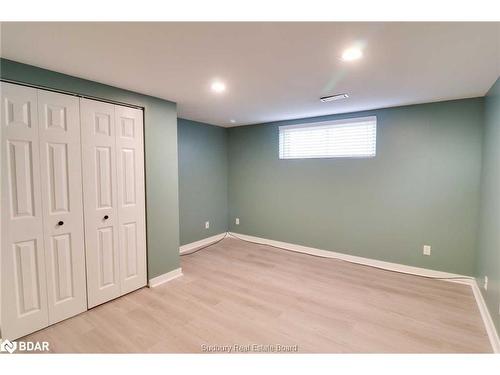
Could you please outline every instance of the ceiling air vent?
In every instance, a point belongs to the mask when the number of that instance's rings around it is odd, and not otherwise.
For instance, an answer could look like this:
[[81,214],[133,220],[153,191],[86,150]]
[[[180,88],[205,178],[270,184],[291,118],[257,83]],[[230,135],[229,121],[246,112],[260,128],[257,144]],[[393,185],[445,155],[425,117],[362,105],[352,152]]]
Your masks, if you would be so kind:
[[321,97],[320,100],[322,102],[329,102],[339,100],[346,99],[350,96],[349,95],[344,93],[345,94],[338,94],[329,96]]

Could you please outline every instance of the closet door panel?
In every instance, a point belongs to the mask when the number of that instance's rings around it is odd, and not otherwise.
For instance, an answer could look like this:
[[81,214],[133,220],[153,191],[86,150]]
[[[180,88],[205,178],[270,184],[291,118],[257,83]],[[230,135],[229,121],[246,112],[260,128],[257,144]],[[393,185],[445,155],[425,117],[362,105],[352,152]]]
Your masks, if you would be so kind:
[[82,149],[84,206],[87,273],[88,307],[92,307],[117,297],[121,294],[118,226],[119,222],[117,205],[115,112],[114,105],[82,98],[80,102]]
[[41,178],[44,224],[47,279],[47,289],[49,313],[49,325],[83,312],[87,308],[85,266],[83,215],[80,136],[79,99],[73,96],[38,90],[38,104]]
[[115,106],[115,112],[117,148],[117,180],[120,253],[120,276],[122,293],[126,293],[145,286],[147,281],[146,248],[145,219],[144,155],[143,146],[143,114],[142,110],[119,106]]
[[1,300],[2,337],[9,339],[15,339],[42,328],[48,326],[48,314],[46,288],[46,278],[43,233],[43,219],[40,186],[40,166],[38,137],[37,96],[36,89],[0,82],[1,107],[0,111],[1,137],[1,179],[2,183],[1,212],[2,237],[1,250]]

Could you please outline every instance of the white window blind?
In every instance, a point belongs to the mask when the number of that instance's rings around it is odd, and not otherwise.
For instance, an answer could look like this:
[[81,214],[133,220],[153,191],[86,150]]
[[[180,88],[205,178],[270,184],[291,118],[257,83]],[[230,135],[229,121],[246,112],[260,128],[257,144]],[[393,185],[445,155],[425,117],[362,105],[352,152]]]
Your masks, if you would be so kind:
[[376,116],[355,118],[324,122],[284,126],[279,126],[279,159],[320,158],[351,157],[374,157],[376,154]]

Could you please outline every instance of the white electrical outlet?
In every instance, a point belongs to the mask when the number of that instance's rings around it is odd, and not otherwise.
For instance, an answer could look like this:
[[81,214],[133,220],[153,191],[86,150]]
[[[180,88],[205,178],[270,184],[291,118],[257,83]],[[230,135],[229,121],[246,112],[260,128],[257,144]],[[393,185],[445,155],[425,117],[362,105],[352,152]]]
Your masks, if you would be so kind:
[[235,224],[238,225],[240,224],[240,219],[238,218],[235,219]]
[[486,291],[488,287],[488,276],[485,276],[484,278],[484,282],[483,286]]
[[205,229],[209,229],[210,224],[209,221],[206,221],[205,224]]
[[431,254],[431,246],[429,245],[424,245],[423,248],[423,255],[430,256]]

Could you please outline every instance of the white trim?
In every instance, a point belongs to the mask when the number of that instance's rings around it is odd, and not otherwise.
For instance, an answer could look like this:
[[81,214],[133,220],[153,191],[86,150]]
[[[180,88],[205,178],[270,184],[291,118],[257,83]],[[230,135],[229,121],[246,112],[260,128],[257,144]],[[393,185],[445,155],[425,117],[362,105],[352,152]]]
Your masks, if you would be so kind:
[[153,288],[172,280],[179,277],[183,275],[182,270],[180,267],[171,271],[161,275],[153,278],[149,280],[148,287]]
[[363,257],[350,255],[342,253],[320,249],[299,245],[278,241],[231,232],[228,233],[245,240],[278,247],[297,252],[330,258],[339,259],[359,264],[395,271],[416,275],[428,277],[443,278],[464,278],[458,282],[467,282],[474,279],[472,277],[463,275],[417,267],[410,266],[367,258]]
[[356,123],[363,122],[377,122],[377,116],[373,115],[374,116],[354,117],[349,117],[341,119],[335,120],[330,120],[314,122],[314,121],[310,122],[306,122],[292,125],[285,125],[279,126],[279,129],[299,129],[307,127],[323,126],[330,125],[339,125]]
[[192,251],[194,251],[200,248],[211,244],[216,242],[220,240],[226,236],[227,232],[224,232],[198,241],[183,245],[179,247],[179,253],[182,254],[188,253]]
[[489,311],[479,287],[476,280],[472,280],[471,283],[472,290],[475,298],[482,318],[494,353],[500,353],[500,340],[494,324]]

